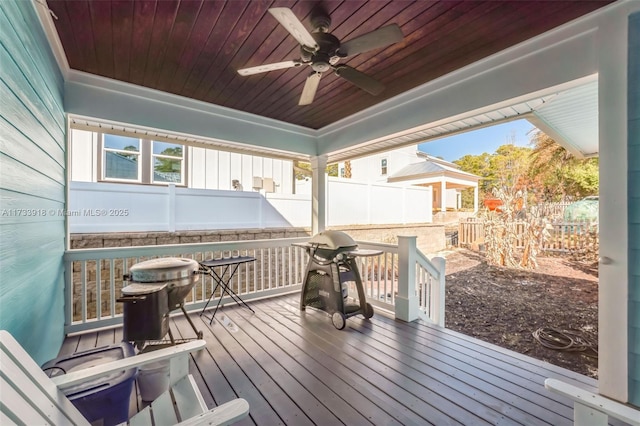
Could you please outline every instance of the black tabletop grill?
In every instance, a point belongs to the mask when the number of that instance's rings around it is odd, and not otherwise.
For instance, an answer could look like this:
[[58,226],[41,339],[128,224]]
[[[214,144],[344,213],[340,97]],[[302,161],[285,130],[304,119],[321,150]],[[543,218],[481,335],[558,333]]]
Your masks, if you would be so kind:
[[[307,306],[322,310],[331,315],[333,325],[338,329],[343,329],[346,324],[346,319],[357,314],[361,314],[366,318],[371,318],[374,313],[372,305],[367,302],[360,274],[355,259],[359,256],[367,256],[380,255],[380,251],[358,249],[356,242],[346,233],[339,231],[325,231],[316,235],[307,243],[298,245],[307,249],[309,260],[301,292],[300,309],[304,311]],[[349,288],[352,284],[356,287],[357,297],[353,298],[349,296]]]
[[128,274],[122,278],[129,284],[122,289],[122,296],[116,301],[124,303],[124,318],[123,333],[125,341],[133,342],[141,350],[147,341],[161,341],[168,333],[171,345],[176,343],[169,327],[169,315],[172,310],[181,309],[196,334],[197,338],[202,338],[202,332],[198,331],[186,312],[184,305],[184,300],[200,277],[198,262],[192,259],[180,258],[157,258],[138,263],[131,267]]

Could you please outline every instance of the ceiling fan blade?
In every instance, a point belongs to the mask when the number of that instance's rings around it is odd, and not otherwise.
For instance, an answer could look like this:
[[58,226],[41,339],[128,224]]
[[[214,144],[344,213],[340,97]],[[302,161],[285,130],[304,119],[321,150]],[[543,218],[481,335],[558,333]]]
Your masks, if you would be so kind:
[[312,103],[314,99],[322,74],[317,72],[314,72],[308,76],[305,83],[302,94],[299,101],[299,105],[308,105]]
[[301,45],[309,48],[313,51],[317,50],[318,46],[315,40],[312,36],[290,9],[285,7],[278,7],[276,8],[270,8],[269,11],[274,17]]
[[403,40],[403,35],[398,25],[396,24],[392,24],[373,31],[347,41],[341,44],[338,50],[338,55],[344,57],[354,55],[378,48],[384,47],[388,45],[396,43]]
[[290,68],[290,67],[301,66],[302,62],[294,60],[290,60],[292,61],[278,62],[279,63],[266,64],[258,66],[241,69],[237,71],[240,75],[245,76],[276,70]]
[[341,65],[335,68],[336,74],[363,90],[373,95],[378,95],[384,90],[385,86],[381,83],[369,76],[353,68],[346,65]]

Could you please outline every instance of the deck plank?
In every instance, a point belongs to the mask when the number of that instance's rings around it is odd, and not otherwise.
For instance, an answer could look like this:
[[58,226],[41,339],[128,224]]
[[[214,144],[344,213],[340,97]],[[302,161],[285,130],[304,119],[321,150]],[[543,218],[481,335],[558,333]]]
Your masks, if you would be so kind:
[[[327,313],[310,309],[300,312],[298,294],[249,302],[255,313],[240,306],[228,305],[218,311],[212,324],[193,313],[190,317],[203,332],[207,348],[191,356],[190,371],[210,408],[238,397],[246,398],[250,406],[250,414],[238,425],[331,425],[335,424],[358,425],[455,425],[572,425],[572,405],[569,400],[544,389],[544,378],[553,377],[588,388],[598,385],[595,380],[570,371],[446,329],[421,322],[405,323],[378,312],[369,321],[358,316],[348,319],[345,330],[335,330]],[[121,327],[67,338],[60,351],[62,355],[118,342],[122,337]],[[193,332],[184,316],[172,316],[171,325],[175,337],[192,338]]]
[[[267,306],[263,311],[271,314],[270,320],[273,327],[291,342],[297,342],[300,338],[304,339],[304,343],[300,345],[300,350],[305,355],[297,361],[304,364],[311,364],[315,362],[324,367],[325,371],[330,371],[335,376],[351,386],[352,390],[347,390],[352,394],[352,398],[356,398],[355,393],[359,395],[368,405],[361,403],[357,405],[365,414],[369,413],[376,424],[384,424],[383,420],[390,416],[403,424],[425,424],[426,420],[409,410],[403,403],[391,398],[379,386],[374,386],[364,377],[353,371],[353,369],[338,362],[333,357],[335,350],[324,340],[316,337],[308,324],[301,326],[298,321],[290,321],[286,319],[288,312],[283,313]],[[331,380],[332,374],[323,374],[324,380]],[[254,309],[262,311],[263,305],[255,305]]]

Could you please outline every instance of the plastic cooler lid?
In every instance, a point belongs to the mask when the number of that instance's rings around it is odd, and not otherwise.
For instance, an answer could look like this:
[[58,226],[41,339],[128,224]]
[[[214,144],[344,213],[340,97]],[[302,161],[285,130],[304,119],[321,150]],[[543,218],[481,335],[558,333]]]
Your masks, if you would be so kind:
[[[76,353],[70,356],[57,358],[45,363],[41,368],[51,377],[52,377],[95,366],[121,359],[134,356],[135,353],[132,345],[126,342],[117,345],[107,346]],[[115,372],[87,382],[65,389],[64,393],[69,397],[80,397],[85,395],[94,393],[102,389],[106,389],[133,378],[137,372],[136,368]]]

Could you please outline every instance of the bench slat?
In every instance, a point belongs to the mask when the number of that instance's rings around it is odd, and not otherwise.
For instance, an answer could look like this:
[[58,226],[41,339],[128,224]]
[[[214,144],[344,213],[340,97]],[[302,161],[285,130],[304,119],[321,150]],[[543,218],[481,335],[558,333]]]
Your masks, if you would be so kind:
[[156,426],[166,426],[178,424],[178,419],[172,399],[169,390],[167,390],[160,395],[151,405],[152,415]]
[[207,412],[195,417],[189,419],[180,424],[182,426],[192,426],[204,424],[212,424],[220,426],[229,425],[241,419],[247,415],[249,411],[249,405],[247,401],[241,398],[239,398],[221,405]]
[[206,404],[198,388],[192,375],[188,374],[187,376],[181,379],[172,387],[172,391],[176,404],[176,408],[182,420],[185,420],[208,411]]
[[151,408],[148,406],[141,410],[137,414],[130,418],[129,423],[130,426],[147,426],[152,424]]

